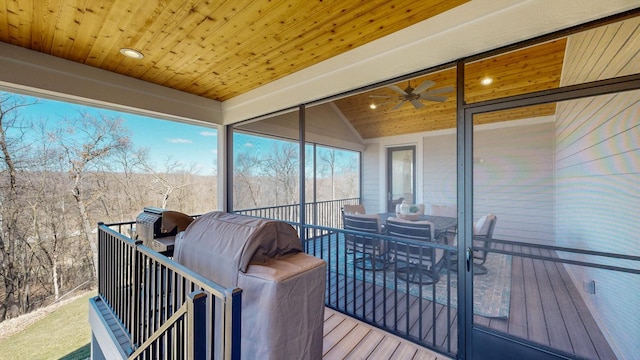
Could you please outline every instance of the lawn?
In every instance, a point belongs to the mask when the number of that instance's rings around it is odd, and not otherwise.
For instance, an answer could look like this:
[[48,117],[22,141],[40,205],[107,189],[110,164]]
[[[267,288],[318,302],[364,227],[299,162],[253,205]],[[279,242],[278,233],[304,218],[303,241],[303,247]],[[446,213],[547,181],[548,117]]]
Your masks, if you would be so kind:
[[90,344],[91,332],[88,320],[88,298],[95,296],[95,292],[90,292],[62,306],[52,312],[23,330],[5,339],[0,339],[0,359],[63,359],[67,360],[86,359],[90,358]]

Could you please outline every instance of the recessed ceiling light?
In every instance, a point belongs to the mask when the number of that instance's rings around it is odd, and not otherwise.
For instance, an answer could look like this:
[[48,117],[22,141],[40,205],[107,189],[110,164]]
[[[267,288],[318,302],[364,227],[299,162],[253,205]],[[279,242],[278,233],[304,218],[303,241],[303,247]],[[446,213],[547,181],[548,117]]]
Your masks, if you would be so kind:
[[128,48],[121,48],[120,51],[121,54],[130,58],[137,59],[141,59],[145,56],[142,53],[136,50]]
[[371,109],[376,109],[377,107],[375,103],[371,103],[370,106]]
[[491,84],[493,83],[493,79],[490,77],[486,77],[480,80],[481,84],[486,86]]

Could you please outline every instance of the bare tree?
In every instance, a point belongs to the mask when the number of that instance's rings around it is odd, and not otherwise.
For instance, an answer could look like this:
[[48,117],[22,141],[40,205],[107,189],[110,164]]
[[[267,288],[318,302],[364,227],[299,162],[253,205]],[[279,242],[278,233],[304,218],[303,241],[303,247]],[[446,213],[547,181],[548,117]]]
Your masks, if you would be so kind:
[[274,187],[275,199],[274,205],[289,204],[293,204],[297,202],[298,198],[298,149],[296,145],[288,142],[280,145],[276,142],[273,146],[273,150],[269,155],[264,163],[266,167],[266,173],[272,178]]
[[147,197],[139,173],[145,169],[148,162],[149,154],[149,149],[145,148],[134,149],[129,147],[120,149],[116,152],[114,161],[118,168],[113,171],[116,181],[115,185],[120,191],[112,195],[121,194],[124,196],[113,196],[110,201],[118,206],[119,212],[119,217],[116,221],[124,221],[133,218],[134,214],[130,211],[139,211],[146,205]]
[[250,154],[242,153],[238,155],[234,167],[234,204],[238,209],[247,208],[255,208],[260,206],[262,191],[262,187],[259,179],[256,175],[261,171],[262,161],[255,156]]
[[331,189],[331,199],[336,199],[336,166],[337,168],[336,152],[334,148],[329,150],[325,150],[320,152],[319,158],[323,168],[328,170],[329,174],[330,183]]
[[181,167],[183,165],[171,157],[166,157],[164,165],[164,172],[158,172],[150,165],[145,163],[143,166],[148,173],[152,176],[149,187],[152,191],[160,195],[160,207],[167,208],[170,196],[177,190],[191,185],[190,183],[184,181],[184,177],[176,181],[171,175],[172,174],[183,173],[189,173]]
[[20,225],[23,212],[20,196],[21,190],[18,184],[18,175],[24,143],[24,133],[29,124],[19,117],[18,110],[35,103],[27,101],[22,97],[0,93],[0,143],[2,174],[0,186],[0,255],[5,295],[3,303],[1,318],[17,316],[21,307],[27,302],[21,294],[22,286],[29,280],[25,277],[29,274],[22,271],[21,266],[29,255],[22,251],[25,247],[28,234]]
[[71,193],[79,212],[81,231],[89,246],[92,256],[92,264],[97,275],[97,239],[91,235],[92,221],[89,206],[101,196],[100,192],[86,188],[87,178],[97,173],[106,162],[108,162],[115,152],[131,146],[129,138],[120,118],[113,118],[102,115],[95,116],[87,112],[81,112],[78,117],[66,119],[61,128],[51,135],[57,142],[62,149],[62,154],[68,165],[68,175],[71,181],[70,186]]

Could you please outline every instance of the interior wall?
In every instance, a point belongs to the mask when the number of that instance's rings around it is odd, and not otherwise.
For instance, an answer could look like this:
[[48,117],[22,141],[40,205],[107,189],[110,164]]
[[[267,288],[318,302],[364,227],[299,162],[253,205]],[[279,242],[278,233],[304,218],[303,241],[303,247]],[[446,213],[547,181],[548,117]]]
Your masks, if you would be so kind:
[[457,185],[456,135],[454,131],[438,135],[426,135],[422,138],[423,146],[423,156],[424,180],[422,185],[423,189],[423,196],[426,208],[426,212],[430,213],[430,206],[435,204],[442,205],[450,205],[457,206]]
[[[474,132],[477,162],[474,166],[474,220],[492,211],[498,218],[494,234],[496,238],[537,243],[553,244],[554,201],[553,176],[554,145],[553,141],[554,129],[552,116],[533,119],[526,119],[504,123],[478,126]],[[367,211],[377,206],[379,212],[385,211],[386,179],[386,147],[417,144],[417,199],[425,204],[428,213],[432,204],[457,204],[456,136],[454,130],[449,130],[401,136],[397,138],[384,138],[368,141],[363,156],[364,171],[363,176],[363,193]]]
[[474,161],[473,182],[474,220],[489,213],[494,213],[498,218],[494,231],[494,238],[541,244],[553,244],[555,239],[554,232],[553,147],[553,117],[540,118],[497,124],[490,126],[474,128]]
[[366,213],[377,213],[383,211],[385,204],[381,204],[380,195],[384,185],[381,181],[380,172],[380,168],[385,160],[380,158],[379,154],[381,147],[380,143],[368,143],[362,153],[362,194],[361,203],[365,205]]

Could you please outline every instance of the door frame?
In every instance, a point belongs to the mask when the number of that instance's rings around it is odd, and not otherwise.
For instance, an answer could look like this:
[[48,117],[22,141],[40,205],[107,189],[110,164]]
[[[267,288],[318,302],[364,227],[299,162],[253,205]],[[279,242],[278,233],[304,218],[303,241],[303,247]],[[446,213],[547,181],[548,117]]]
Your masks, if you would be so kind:
[[[466,266],[466,253],[472,249],[473,221],[473,117],[477,114],[522,107],[577,99],[640,89],[640,74],[626,76],[569,86],[522,95],[470,104],[461,104],[458,109],[457,138],[457,153],[458,171],[457,180],[459,217],[458,222],[458,295],[458,325],[461,330],[458,335],[459,347],[458,359],[510,359],[517,358],[521,360],[548,359],[568,359],[566,355],[552,349],[515,337],[484,328],[474,327],[473,320],[473,276]],[[463,100],[464,62],[458,64],[458,98]]]
[[387,179],[386,184],[386,190],[387,194],[386,199],[386,206],[387,212],[395,212],[395,209],[393,205],[392,188],[393,184],[392,173],[392,158],[391,154],[395,151],[403,151],[412,150],[412,184],[413,188],[412,195],[412,199],[405,199],[410,203],[415,203],[416,199],[417,185],[417,145],[403,145],[401,146],[391,146],[386,148],[386,175]]

